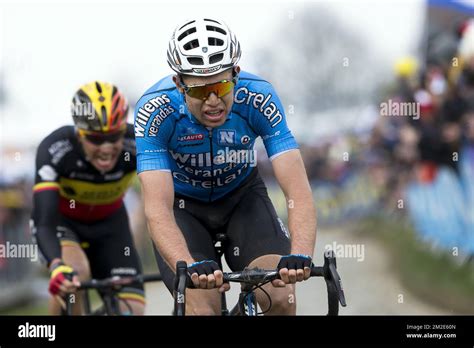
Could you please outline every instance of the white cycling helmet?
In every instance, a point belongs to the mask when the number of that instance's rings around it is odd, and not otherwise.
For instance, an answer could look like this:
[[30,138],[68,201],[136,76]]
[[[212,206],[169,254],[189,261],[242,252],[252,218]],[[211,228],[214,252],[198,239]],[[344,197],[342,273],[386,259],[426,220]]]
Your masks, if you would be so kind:
[[236,37],[230,30],[226,24],[221,21],[203,18],[188,20],[184,22],[176,28],[169,43],[167,54],[168,65],[179,74],[198,76],[212,76],[235,66],[239,60],[241,55],[240,45]]

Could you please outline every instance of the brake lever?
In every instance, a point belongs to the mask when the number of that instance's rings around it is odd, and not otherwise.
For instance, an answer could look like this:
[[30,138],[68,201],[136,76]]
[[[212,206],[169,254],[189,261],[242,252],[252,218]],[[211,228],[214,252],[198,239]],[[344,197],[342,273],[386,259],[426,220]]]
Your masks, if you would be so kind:
[[336,289],[339,302],[344,307],[348,306],[345,299],[345,296],[342,285],[342,281],[337,271],[337,267],[336,258],[333,250],[327,250],[324,254],[325,264],[327,268],[326,268],[329,272],[329,279],[334,285]]
[[329,266],[329,270],[331,278],[336,288],[340,304],[344,307],[346,307],[346,302],[341,279],[337,271],[335,263],[330,263]]
[[176,267],[176,275],[174,287],[174,292],[175,302],[174,311],[175,315],[180,316],[185,316],[185,295],[188,278],[187,266],[186,262],[182,261],[178,261]]

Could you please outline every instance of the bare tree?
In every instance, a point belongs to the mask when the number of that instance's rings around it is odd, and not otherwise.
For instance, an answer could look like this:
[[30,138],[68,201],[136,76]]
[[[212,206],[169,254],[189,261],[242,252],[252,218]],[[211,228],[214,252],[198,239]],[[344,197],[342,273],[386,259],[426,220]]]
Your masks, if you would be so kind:
[[381,79],[376,69],[380,64],[375,63],[376,55],[362,36],[357,34],[329,9],[320,4],[308,4],[299,11],[295,12],[294,18],[283,22],[275,35],[279,40],[264,48],[257,54],[257,64],[260,74],[270,80],[278,90],[283,100],[291,104],[297,105],[300,110],[308,114],[335,108],[342,108],[367,103],[375,92],[376,84]]

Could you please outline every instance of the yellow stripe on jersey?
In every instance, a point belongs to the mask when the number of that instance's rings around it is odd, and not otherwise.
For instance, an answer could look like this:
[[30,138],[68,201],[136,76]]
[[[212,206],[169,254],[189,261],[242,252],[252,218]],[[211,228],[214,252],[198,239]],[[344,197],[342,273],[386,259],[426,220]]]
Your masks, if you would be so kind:
[[74,200],[79,203],[93,205],[103,205],[112,203],[116,201],[124,194],[130,185],[131,181],[135,175],[135,171],[134,171],[127,174],[118,181],[103,183],[95,183],[83,181],[75,179],[64,178],[60,178],[59,182],[60,188],[60,195],[69,200]]
[[33,191],[39,191],[53,189],[59,189],[59,184],[56,182],[40,182],[33,186]]
[[146,302],[145,297],[142,295],[137,294],[133,293],[127,293],[123,292],[125,293],[120,293],[117,295],[120,299],[124,299],[124,300],[128,299],[131,300],[135,300],[143,303],[144,305]]
[[70,247],[80,246],[79,242],[74,241],[70,240],[61,240],[60,243],[61,246],[72,246]]

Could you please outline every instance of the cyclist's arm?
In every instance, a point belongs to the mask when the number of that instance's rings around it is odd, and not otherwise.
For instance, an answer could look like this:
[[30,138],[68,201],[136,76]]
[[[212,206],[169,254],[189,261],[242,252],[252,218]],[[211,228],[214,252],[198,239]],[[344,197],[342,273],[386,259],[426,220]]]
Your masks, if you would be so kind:
[[147,223],[151,237],[160,253],[171,269],[175,270],[177,260],[183,260],[190,264],[194,262],[190,254],[182,233],[176,223],[173,210],[174,194],[173,179],[171,173],[171,165],[168,152],[168,142],[174,131],[174,114],[170,114],[157,125],[155,134],[150,134],[150,128],[153,124],[152,119],[161,111],[160,107],[151,113],[146,125],[143,116],[143,108],[156,98],[168,99],[160,91],[142,96],[135,107],[135,133],[137,156],[137,171],[141,186]]
[[46,260],[49,267],[53,260],[57,260],[61,258],[61,249],[59,241],[56,235],[57,223],[59,211],[59,189],[57,168],[51,161],[51,156],[48,151],[48,142],[44,141],[39,145],[36,157],[36,167],[35,184],[33,188],[33,211],[34,233],[38,246]]
[[188,250],[185,240],[181,231],[177,225],[174,216],[173,208],[174,196],[173,180],[170,171],[164,171],[154,170],[142,172],[138,175],[141,183],[146,215],[149,231],[154,242],[160,253],[171,269],[175,270],[177,260],[183,260],[190,264],[194,261]]
[[312,193],[307,177],[303,161],[299,149],[294,149],[280,155],[273,159],[272,164],[274,172],[279,184],[285,195],[287,202],[289,231],[291,236],[291,254],[302,254],[312,256],[314,251],[316,236],[316,212],[313,200]]
[[269,116],[262,108],[250,107],[250,122],[254,129],[262,138],[268,155],[271,160],[276,177],[288,201],[288,212],[289,226],[292,242],[291,254],[302,254],[312,256],[316,237],[316,215],[311,190],[297,143],[287,125],[284,108],[276,92],[270,84],[259,85],[265,101],[268,96],[274,107],[266,111],[273,113]]

